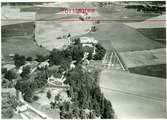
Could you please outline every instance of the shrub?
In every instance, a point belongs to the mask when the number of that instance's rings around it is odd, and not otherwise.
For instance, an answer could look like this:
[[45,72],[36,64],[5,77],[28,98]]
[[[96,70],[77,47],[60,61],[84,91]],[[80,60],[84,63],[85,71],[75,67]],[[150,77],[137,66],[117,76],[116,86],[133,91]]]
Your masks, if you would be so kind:
[[16,78],[16,73],[10,70],[6,72],[4,76],[4,78],[8,79],[10,82],[11,80]]
[[32,61],[34,59],[32,57],[28,57],[27,56],[26,61]]
[[39,96],[35,96],[37,95],[33,96],[33,100],[36,101],[39,99]]

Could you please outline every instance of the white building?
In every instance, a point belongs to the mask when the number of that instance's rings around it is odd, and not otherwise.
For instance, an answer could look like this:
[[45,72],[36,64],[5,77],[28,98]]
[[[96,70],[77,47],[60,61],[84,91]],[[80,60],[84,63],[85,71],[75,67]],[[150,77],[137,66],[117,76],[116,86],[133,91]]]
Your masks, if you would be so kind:
[[97,44],[99,42],[96,40],[92,37],[80,37],[80,42],[83,44]]

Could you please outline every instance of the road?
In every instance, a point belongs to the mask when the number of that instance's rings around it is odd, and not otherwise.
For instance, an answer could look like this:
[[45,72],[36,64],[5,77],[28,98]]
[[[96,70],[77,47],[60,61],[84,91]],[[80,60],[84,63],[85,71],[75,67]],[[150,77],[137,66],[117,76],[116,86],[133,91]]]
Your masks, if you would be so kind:
[[23,116],[25,117],[23,118],[34,119],[42,119],[39,115],[33,112],[33,111],[29,109],[26,111],[21,113],[22,115]]

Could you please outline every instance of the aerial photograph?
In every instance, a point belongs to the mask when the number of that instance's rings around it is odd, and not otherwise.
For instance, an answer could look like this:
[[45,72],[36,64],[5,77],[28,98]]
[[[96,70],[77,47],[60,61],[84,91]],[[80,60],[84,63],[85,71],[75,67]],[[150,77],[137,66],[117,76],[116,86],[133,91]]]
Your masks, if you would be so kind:
[[122,118],[126,119],[145,118],[167,118],[166,107],[166,14],[166,1],[123,1],[89,2],[1,2],[1,119],[117,119]]

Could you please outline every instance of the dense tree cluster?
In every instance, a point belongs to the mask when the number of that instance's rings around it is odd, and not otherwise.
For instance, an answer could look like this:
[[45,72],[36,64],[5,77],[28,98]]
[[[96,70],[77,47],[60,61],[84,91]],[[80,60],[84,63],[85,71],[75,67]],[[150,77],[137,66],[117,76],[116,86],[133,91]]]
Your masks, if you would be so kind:
[[95,45],[96,49],[96,54],[94,56],[94,60],[102,60],[104,56],[106,51],[104,47],[102,45],[101,47],[101,43],[100,45],[99,43]]
[[36,61],[39,62],[45,62],[43,61],[47,60],[48,56],[38,55],[36,55]]
[[93,54],[94,48],[93,47],[85,46],[83,48],[84,54],[85,52],[89,53],[87,59],[89,60],[93,59]]
[[30,67],[28,66],[24,66],[26,67],[23,67],[22,73],[19,75],[24,79],[29,79],[30,77],[30,75],[29,75],[31,71],[30,72]]
[[32,57],[28,57],[27,56],[26,61],[32,61],[34,59]]
[[[73,98],[72,99],[72,103],[73,101],[74,103],[79,110],[78,117],[81,118],[86,118],[84,117],[83,116],[83,110],[87,109],[93,111],[90,116],[88,116],[89,119],[91,115],[92,116],[94,116],[104,118],[113,118],[113,114],[114,114],[110,101],[107,100],[103,95],[97,83],[97,77],[95,78],[93,78],[91,74],[88,73],[81,68],[81,66],[77,66],[76,68],[68,72],[67,78],[65,82],[65,83],[70,85],[70,89],[68,92],[69,97]],[[72,110],[64,112],[63,112],[66,116],[65,112],[66,113],[70,114],[68,113]],[[69,113],[72,114],[73,116],[73,113]]]
[[2,110],[1,114],[2,112],[2,117],[3,119],[7,119],[12,118],[13,114],[14,116],[14,111],[19,103],[16,98],[15,96],[8,94],[5,99],[4,97],[2,100]]
[[51,65],[58,65],[62,64],[63,60],[64,62],[65,57],[64,53],[62,53],[64,52],[57,49],[53,49],[50,53],[49,57],[49,61]]
[[4,78],[8,79],[9,81],[13,81],[11,80],[16,79],[17,76],[15,72],[11,70],[7,71],[6,71],[4,75]]
[[24,65],[26,60],[25,56],[21,55],[15,54],[14,58],[12,59],[14,59],[14,63],[17,68],[18,68],[23,65]]
[[63,67],[66,67],[64,68],[68,67],[69,64],[67,63],[69,63],[73,60],[77,60],[75,61],[80,62],[83,57],[84,53],[82,47],[82,46],[79,39],[76,40],[74,45],[69,46],[64,50],[53,49],[50,53],[49,57],[49,61],[52,66],[52,64],[57,65],[63,65]]
[[29,76],[29,72],[30,72],[28,67],[26,67],[23,69],[22,76],[21,74],[22,79],[17,81],[16,86],[15,84],[15,89],[21,91],[23,96],[24,100],[28,102],[32,102],[33,92],[36,89],[44,87],[47,83],[47,72],[44,70],[38,72],[35,76],[36,77],[29,79],[31,78],[27,76]]

